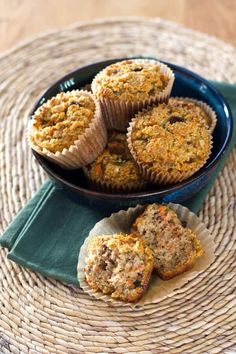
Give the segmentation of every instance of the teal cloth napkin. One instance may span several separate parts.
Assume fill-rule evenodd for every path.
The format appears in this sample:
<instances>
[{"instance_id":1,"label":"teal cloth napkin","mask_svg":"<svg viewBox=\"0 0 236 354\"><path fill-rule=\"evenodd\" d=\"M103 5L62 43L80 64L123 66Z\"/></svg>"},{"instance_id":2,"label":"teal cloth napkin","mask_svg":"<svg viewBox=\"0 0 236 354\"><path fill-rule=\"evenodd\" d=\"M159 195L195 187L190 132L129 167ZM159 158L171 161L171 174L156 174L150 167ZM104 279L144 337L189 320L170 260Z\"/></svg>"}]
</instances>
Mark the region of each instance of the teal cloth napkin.
<instances>
[{"instance_id":1,"label":"teal cloth napkin","mask_svg":"<svg viewBox=\"0 0 236 354\"><path fill-rule=\"evenodd\" d=\"M47 180L36 194L19 213L0 238L0 245L9 249L8 258L23 266L27 267L42 274L74 285L78 285L76 274L76 269L79 251L84 240L96 222L109 215L110 213L104 210L98 210L90 206L80 205L71 199L58 187L52 182ZM236 141L235 128L231 143L207 186L200 191L195 197L187 201L185 205L195 212L199 210L205 198L222 167L229 152ZM227 100L233 113L235 125L236 127L236 85L215 82L214 85L220 90Z\"/></svg>"}]
</instances>

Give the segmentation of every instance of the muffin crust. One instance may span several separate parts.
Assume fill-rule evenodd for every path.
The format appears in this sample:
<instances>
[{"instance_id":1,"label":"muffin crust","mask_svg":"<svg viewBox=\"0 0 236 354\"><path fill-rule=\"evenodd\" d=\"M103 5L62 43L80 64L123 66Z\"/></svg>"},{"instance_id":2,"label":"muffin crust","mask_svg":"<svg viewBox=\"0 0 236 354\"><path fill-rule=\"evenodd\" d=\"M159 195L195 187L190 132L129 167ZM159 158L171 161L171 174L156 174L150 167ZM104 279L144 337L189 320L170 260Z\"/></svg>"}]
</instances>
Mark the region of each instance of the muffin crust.
<instances>
[{"instance_id":1,"label":"muffin crust","mask_svg":"<svg viewBox=\"0 0 236 354\"><path fill-rule=\"evenodd\" d=\"M100 156L98 156L96 160L85 168L85 173L90 180L94 182L99 183L105 188L106 185L118 190L120 189L123 190L127 189L130 190L138 189L145 186L145 182L144 182L132 157L128 148L126 137L126 133L120 133L114 132L110 137L106 148Z\"/></svg>"},{"instance_id":2,"label":"muffin crust","mask_svg":"<svg viewBox=\"0 0 236 354\"><path fill-rule=\"evenodd\" d=\"M185 174L189 176L198 170L206 161L209 155L211 147L211 137L209 132L205 125L201 122L190 120L177 116L172 116L165 114L159 114L164 105L151 108L138 114L132 123L132 128L130 137L133 153L133 157L137 160L138 164L144 164L150 170L155 172L164 174L173 179L181 173Z\"/></svg>"},{"instance_id":3,"label":"muffin crust","mask_svg":"<svg viewBox=\"0 0 236 354\"><path fill-rule=\"evenodd\" d=\"M170 98L168 103L164 109L165 105L161 105L160 110L161 112L162 108L164 112L166 110L169 112L167 113L162 112L167 116L170 115L171 119L176 119L183 118L184 120L188 120L197 122L204 125L208 128L210 128L212 122L211 121L211 117L206 113L202 107L195 102L188 101L188 98L177 98L171 97L173 98Z\"/></svg>"},{"instance_id":4,"label":"muffin crust","mask_svg":"<svg viewBox=\"0 0 236 354\"><path fill-rule=\"evenodd\" d=\"M145 100L160 93L167 87L169 80L167 76L161 72L159 65L151 62L141 62L137 60L126 60L124 61L115 63L110 65L101 72L95 79L95 85L92 85L92 88L95 87L94 93L99 97L103 97L112 99L129 100L136 101L141 100Z\"/></svg>"},{"instance_id":5,"label":"muffin crust","mask_svg":"<svg viewBox=\"0 0 236 354\"><path fill-rule=\"evenodd\" d=\"M61 92L38 108L32 118L33 119L32 132L31 137L33 142L42 149L46 149L52 153L61 152L65 149L68 149L85 131L89 126L94 116L95 110L96 109L94 101L90 94L82 93L79 91L75 90L70 92Z\"/></svg>"}]
</instances>

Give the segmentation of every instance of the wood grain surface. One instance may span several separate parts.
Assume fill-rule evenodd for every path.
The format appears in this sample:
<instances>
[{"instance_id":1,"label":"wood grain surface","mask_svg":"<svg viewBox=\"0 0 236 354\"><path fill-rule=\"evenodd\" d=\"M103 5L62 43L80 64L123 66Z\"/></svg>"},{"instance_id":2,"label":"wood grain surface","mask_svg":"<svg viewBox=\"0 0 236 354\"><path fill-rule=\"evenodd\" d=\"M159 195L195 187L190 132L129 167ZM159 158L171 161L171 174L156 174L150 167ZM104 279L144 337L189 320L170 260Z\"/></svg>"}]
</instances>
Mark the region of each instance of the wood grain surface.
<instances>
[{"instance_id":1,"label":"wood grain surface","mask_svg":"<svg viewBox=\"0 0 236 354\"><path fill-rule=\"evenodd\" d=\"M236 0L20 0L0 0L0 52L9 49L23 40L31 37L41 32L54 28L61 28L74 22L112 16L141 16L160 17L177 22L194 29L209 33L235 45L236 45L236 23L235 19L236 7Z\"/></svg>"}]
</instances>

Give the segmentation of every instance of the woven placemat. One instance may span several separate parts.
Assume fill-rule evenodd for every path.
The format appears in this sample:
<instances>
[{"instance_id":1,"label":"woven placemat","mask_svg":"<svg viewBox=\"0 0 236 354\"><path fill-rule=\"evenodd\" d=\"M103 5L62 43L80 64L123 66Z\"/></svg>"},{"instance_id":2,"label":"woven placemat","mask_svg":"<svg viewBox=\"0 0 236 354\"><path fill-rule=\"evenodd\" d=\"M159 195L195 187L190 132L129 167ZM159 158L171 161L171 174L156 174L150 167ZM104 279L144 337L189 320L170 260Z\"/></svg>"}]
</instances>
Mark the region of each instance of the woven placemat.
<instances>
[{"instance_id":1,"label":"woven placemat","mask_svg":"<svg viewBox=\"0 0 236 354\"><path fill-rule=\"evenodd\" d=\"M20 267L6 259L6 250L0 250L0 353L160 353L236 353L236 300L235 295L236 239L235 212L236 180L236 150L234 149L206 201L200 215L214 236L217 245L216 260L208 270L178 290L169 298L139 310L122 307L113 308L84 294L80 289L73 288ZM2 231L47 177L35 161L26 143L24 135L28 113L39 94L60 77L79 66L107 58L141 54L153 56L185 66L210 79L236 82L236 49L214 38L159 19L133 18L120 18L79 24L65 30L53 31L32 40L3 55L0 59L0 118L0 139L1 227Z\"/></svg>"}]
</instances>

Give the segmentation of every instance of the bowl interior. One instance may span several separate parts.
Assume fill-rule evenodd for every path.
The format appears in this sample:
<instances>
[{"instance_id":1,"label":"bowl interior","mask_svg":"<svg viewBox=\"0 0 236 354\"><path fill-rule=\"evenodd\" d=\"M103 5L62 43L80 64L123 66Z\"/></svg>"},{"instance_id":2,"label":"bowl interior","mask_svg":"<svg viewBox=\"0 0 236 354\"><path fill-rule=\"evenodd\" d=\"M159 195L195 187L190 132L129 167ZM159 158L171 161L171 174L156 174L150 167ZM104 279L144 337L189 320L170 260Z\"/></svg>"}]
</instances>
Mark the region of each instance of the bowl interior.
<instances>
[{"instance_id":1,"label":"bowl interior","mask_svg":"<svg viewBox=\"0 0 236 354\"><path fill-rule=\"evenodd\" d=\"M196 74L188 70L173 64L167 63L175 73L175 80L171 96L182 96L189 97L204 101L214 109L217 115L217 124L213 136L213 149L210 157L206 165L191 177L187 180L167 187L158 187L148 191L128 194L124 195L91 191L87 185L85 178L81 169L71 171L67 171L55 165L38 154L34 151L37 160L46 171L50 177L76 192L85 196L87 195L91 197L108 199L137 198L152 194L159 196L165 195L170 192L178 190L195 181L205 173L209 172L219 160L229 142L232 129L232 119L230 109L221 94L207 81ZM61 91L68 91L81 88L90 83L95 75L102 69L114 62L125 59L118 59L108 60L86 66L75 71L62 78L48 89L38 101L33 110L32 113L41 105L46 101Z\"/></svg>"}]
</instances>

